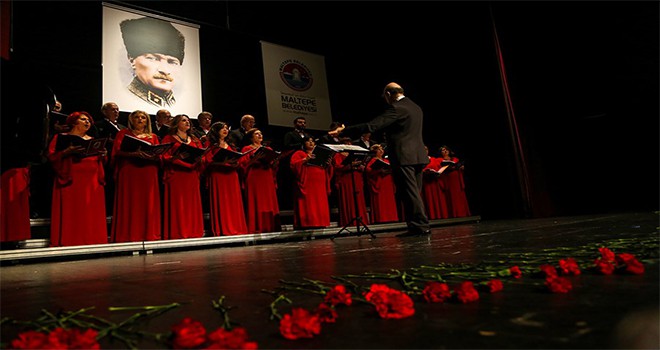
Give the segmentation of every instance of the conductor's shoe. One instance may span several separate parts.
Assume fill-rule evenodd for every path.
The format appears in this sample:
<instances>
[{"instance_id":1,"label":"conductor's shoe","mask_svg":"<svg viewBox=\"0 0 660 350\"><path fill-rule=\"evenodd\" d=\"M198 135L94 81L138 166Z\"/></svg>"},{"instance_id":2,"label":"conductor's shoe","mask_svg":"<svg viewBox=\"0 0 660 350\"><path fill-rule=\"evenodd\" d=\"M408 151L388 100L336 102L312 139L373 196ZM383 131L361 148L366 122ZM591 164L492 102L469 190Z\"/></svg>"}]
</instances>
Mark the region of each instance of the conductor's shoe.
<instances>
[{"instance_id":1,"label":"conductor's shoe","mask_svg":"<svg viewBox=\"0 0 660 350\"><path fill-rule=\"evenodd\" d=\"M394 237L401 237L399 238L407 237L411 237L419 235L414 231L406 231L406 232L398 234Z\"/></svg>"},{"instance_id":2,"label":"conductor's shoe","mask_svg":"<svg viewBox=\"0 0 660 350\"><path fill-rule=\"evenodd\" d=\"M431 234L431 230L430 229L424 230L416 230L412 229L400 234L395 235L397 236L395 237L411 237L422 236L426 236Z\"/></svg>"}]
</instances>

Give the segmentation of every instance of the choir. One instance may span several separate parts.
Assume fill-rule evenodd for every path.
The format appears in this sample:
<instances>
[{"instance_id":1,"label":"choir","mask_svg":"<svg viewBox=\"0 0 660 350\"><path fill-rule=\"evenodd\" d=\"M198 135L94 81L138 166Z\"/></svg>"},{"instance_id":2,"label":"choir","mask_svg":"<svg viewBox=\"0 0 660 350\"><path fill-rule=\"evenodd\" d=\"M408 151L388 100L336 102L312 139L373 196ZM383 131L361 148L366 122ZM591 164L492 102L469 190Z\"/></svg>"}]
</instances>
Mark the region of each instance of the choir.
<instances>
[{"instance_id":1,"label":"choir","mask_svg":"<svg viewBox=\"0 0 660 350\"><path fill-rule=\"evenodd\" d=\"M47 152L54 174L51 213L51 247L63 246L196 238L205 236L203 207L208 208L210 236L238 235L281 231L280 206L278 202L278 174L281 158L288 174L292 174L293 212L293 226L297 229L329 227L331 223L331 197L337 193L338 225L349 225L351 219L359 216L365 224L404 221L402 207L397 203L385 144L369 138L369 156L365 159L353 160L345 153L336 152L323 162L315 161L317 143L331 143L327 137L315 138L306 132L299 146L279 152L266 143L262 131L254 127L252 115L245 115L239 132L231 133L229 123L217 121L211 125L212 115L204 111L200 115L208 118L196 128L186 114L180 114L172 119L166 109L158 112L164 116L153 123L149 114L140 110L129 113L127 126L116 126L113 133L99 133L91 116L85 112L73 112L66 120L68 132L56 133L51 139ZM464 167L448 146L441 146L438 157L429 156L430 162L424 172L422 195L429 219L439 219L470 216L463 175ZM7 194L18 193L29 181L29 173L13 177L24 181L2 181L3 218L18 212L22 216L29 214L28 201L24 196L9 202ZM100 152L89 154L83 147L71 145L60 146L57 140L67 134L76 135L87 140L96 138L107 142ZM13 226L3 219L1 242L29 238L23 219ZM106 218L106 203L111 203L111 225L108 237ZM106 179L114 185L107 202ZM342 139L340 143L351 144L351 139ZM117 107L114 103L108 102L104 106Z\"/></svg>"}]
</instances>

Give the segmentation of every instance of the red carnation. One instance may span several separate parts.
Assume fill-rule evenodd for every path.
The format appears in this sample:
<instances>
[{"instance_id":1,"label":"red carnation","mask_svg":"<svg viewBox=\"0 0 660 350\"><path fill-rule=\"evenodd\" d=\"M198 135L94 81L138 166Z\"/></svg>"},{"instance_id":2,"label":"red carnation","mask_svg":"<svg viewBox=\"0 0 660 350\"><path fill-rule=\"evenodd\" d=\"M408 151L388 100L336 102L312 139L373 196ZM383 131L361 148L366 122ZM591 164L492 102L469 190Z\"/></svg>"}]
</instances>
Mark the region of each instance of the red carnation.
<instances>
[{"instance_id":1,"label":"red carnation","mask_svg":"<svg viewBox=\"0 0 660 350\"><path fill-rule=\"evenodd\" d=\"M257 342L248 342L248 335L246 330L241 327L237 327L229 331L228 331L223 328L219 328L208 335L208 339L211 344L204 349L246 349L251 350L258 349Z\"/></svg>"},{"instance_id":2,"label":"red carnation","mask_svg":"<svg viewBox=\"0 0 660 350\"><path fill-rule=\"evenodd\" d=\"M596 270L602 274L607 275L609 275L613 273L615 269L615 266L612 261L606 260L601 258L594 260L594 263Z\"/></svg>"},{"instance_id":3,"label":"red carnation","mask_svg":"<svg viewBox=\"0 0 660 350\"><path fill-rule=\"evenodd\" d=\"M172 332L174 333L173 346L176 349L191 349L197 347L205 342L206 338L206 330L201 322L192 319L186 316L179 324L172 326Z\"/></svg>"},{"instance_id":4,"label":"red carnation","mask_svg":"<svg viewBox=\"0 0 660 350\"><path fill-rule=\"evenodd\" d=\"M486 285L487 286L490 293L494 293L503 290L503 283L498 279L494 279L489 281L488 281Z\"/></svg>"},{"instance_id":5,"label":"red carnation","mask_svg":"<svg viewBox=\"0 0 660 350\"><path fill-rule=\"evenodd\" d=\"M634 255L626 253L623 253L616 256L616 261L618 265L620 265L625 272L633 274L644 274L644 265L636 259Z\"/></svg>"},{"instance_id":6,"label":"red carnation","mask_svg":"<svg viewBox=\"0 0 660 350\"><path fill-rule=\"evenodd\" d=\"M445 283L430 281L432 282L427 282L422 292L424 299L429 303L438 303L443 302L447 300L451 297L451 292L449 286Z\"/></svg>"},{"instance_id":7,"label":"red carnation","mask_svg":"<svg viewBox=\"0 0 660 350\"><path fill-rule=\"evenodd\" d=\"M605 247L602 247L598 249L601 254L602 259L606 261L610 261L614 262L615 260L615 254L609 249Z\"/></svg>"},{"instance_id":8,"label":"red carnation","mask_svg":"<svg viewBox=\"0 0 660 350\"><path fill-rule=\"evenodd\" d=\"M456 297L460 302L465 303L471 302L475 301L479 299L479 295L472 282L468 281L464 281L454 289Z\"/></svg>"},{"instance_id":9,"label":"red carnation","mask_svg":"<svg viewBox=\"0 0 660 350\"><path fill-rule=\"evenodd\" d=\"M286 314L280 321L280 332L285 338L293 340L301 338L311 338L315 335L320 334L321 324L319 317L315 314L308 311L302 308L293 308L291 314Z\"/></svg>"},{"instance_id":10,"label":"red carnation","mask_svg":"<svg viewBox=\"0 0 660 350\"><path fill-rule=\"evenodd\" d=\"M338 317L338 315L336 311L333 306L329 306L328 304L324 303L320 303L315 312L319 317L319 318L322 323L334 323Z\"/></svg>"},{"instance_id":11,"label":"red carnation","mask_svg":"<svg viewBox=\"0 0 660 350\"><path fill-rule=\"evenodd\" d=\"M35 331L27 331L25 332L19 333L16 339L12 340L11 345L11 349L53 349L49 342L49 338L47 334Z\"/></svg>"},{"instance_id":12,"label":"red carnation","mask_svg":"<svg viewBox=\"0 0 660 350\"><path fill-rule=\"evenodd\" d=\"M378 313L381 318L392 319L398 319L408 317L414 315L414 307L412 299L406 294L398 290L392 289L385 285L381 284L372 284L370 291L365 294L365 299L370 302L375 306Z\"/></svg>"},{"instance_id":13,"label":"red carnation","mask_svg":"<svg viewBox=\"0 0 660 350\"><path fill-rule=\"evenodd\" d=\"M581 273L580 269L577 263L574 258L566 258L568 259L563 259L559 261L560 268L561 270L563 275L580 275Z\"/></svg>"},{"instance_id":14,"label":"red carnation","mask_svg":"<svg viewBox=\"0 0 660 350\"><path fill-rule=\"evenodd\" d=\"M101 349L96 339L98 332L92 329L88 329L83 333L78 329L66 329L59 327L49 333L48 336L49 346L56 349Z\"/></svg>"},{"instance_id":15,"label":"red carnation","mask_svg":"<svg viewBox=\"0 0 660 350\"><path fill-rule=\"evenodd\" d=\"M35 331L28 331L19 334L17 339L14 339L11 343L11 348L18 349L101 349L96 339L98 332L92 329L87 329L83 332L79 329L66 329L59 327L47 334Z\"/></svg>"},{"instance_id":16,"label":"red carnation","mask_svg":"<svg viewBox=\"0 0 660 350\"><path fill-rule=\"evenodd\" d=\"M344 304L350 306L352 302L351 294L346 292L346 289L344 285L337 285L327 292L323 301L333 306L340 304Z\"/></svg>"},{"instance_id":17,"label":"red carnation","mask_svg":"<svg viewBox=\"0 0 660 350\"><path fill-rule=\"evenodd\" d=\"M539 269L544 273L546 278L549 277L556 277L558 274L556 268L553 266L548 264L544 264L539 266Z\"/></svg>"},{"instance_id":18,"label":"red carnation","mask_svg":"<svg viewBox=\"0 0 660 350\"><path fill-rule=\"evenodd\" d=\"M96 339L98 332L92 329L87 329L83 332L78 329L71 329L64 331L64 337L61 339L66 339L68 345L68 349L100 349L100 345L98 343Z\"/></svg>"},{"instance_id":19,"label":"red carnation","mask_svg":"<svg viewBox=\"0 0 660 350\"><path fill-rule=\"evenodd\" d=\"M554 293L566 293L572 289L572 284L567 278L563 277L547 277L545 283L545 284L550 291Z\"/></svg>"},{"instance_id":20,"label":"red carnation","mask_svg":"<svg viewBox=\"0 0 660 350\"><path fill-rule=\"evenodd\" d=\"M518 266L514 266L509 269L511 276L512 276L517 279L522 277L522 273L519 267Z\"/></svg>"}]
</instances>

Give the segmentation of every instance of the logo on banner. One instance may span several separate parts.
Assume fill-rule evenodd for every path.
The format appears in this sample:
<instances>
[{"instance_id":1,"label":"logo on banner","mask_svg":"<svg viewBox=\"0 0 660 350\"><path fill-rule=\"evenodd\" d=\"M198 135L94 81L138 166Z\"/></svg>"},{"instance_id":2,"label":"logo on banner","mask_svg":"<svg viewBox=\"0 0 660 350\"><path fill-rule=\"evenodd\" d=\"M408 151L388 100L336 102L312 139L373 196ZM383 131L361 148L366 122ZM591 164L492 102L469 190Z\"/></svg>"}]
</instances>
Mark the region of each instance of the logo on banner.
<instances>
[{"instance_id":1,"label":"logo on banner","mask_svg":"<svg viewBox=\"0 0 660 350\"><path fill-rule=\"evenodd\" d=\"M311 87L313 80L311 72L303 63L292 58L281 63L279 71L281 80L291 89L297 91L306 91Z\"/></svg>"}]
</instances>

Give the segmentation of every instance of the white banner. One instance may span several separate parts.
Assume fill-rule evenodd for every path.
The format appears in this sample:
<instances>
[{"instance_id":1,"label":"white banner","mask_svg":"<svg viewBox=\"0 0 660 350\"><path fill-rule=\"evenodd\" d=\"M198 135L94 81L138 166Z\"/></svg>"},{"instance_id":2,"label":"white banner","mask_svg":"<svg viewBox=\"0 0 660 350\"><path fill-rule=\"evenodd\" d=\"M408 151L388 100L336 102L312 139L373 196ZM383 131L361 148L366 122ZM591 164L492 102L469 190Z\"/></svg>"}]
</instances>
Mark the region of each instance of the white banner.
<instances>
[{"instance_id":1,"label":"white banner","mask_svg":"<svg viewBox=\"0 0 660 350\"><path fill-rule=\"evenodd\" d=\"M268 118L269 125L293 127L293 120L299 116L306 117L307 129L320 130L327 130L332 120L326 74L324 57L322 56L262 41L261 40Z\"/></svg>"},{"instance_id":2,"label":"white banner","mask_svg":"<svg viewBox=\"0 0 660 350\"><path fill-rule=\"evenodd\" d=\"M190 24L178 22L157 16L103 4L102 64L103 70L103 102L116 102L121 111L130 112L140 109L154 116L159 109L168 109L172 115L185 114L194 119L203 110L202 106L199 31L198 27Z\"/></svg>"}]
</instances>

